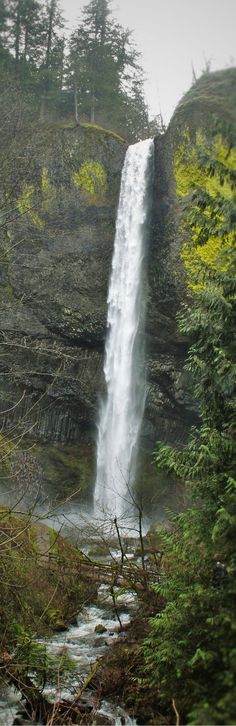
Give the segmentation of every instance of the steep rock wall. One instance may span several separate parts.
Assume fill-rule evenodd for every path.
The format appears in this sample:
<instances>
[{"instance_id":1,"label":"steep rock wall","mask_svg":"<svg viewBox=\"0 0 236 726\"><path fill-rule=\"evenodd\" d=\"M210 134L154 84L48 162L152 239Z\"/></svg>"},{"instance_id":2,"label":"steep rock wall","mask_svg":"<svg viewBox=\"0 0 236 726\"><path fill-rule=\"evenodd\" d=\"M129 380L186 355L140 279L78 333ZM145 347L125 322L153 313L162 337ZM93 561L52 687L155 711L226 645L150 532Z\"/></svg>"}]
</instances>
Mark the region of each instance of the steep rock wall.
<instances>
[{"instance_id":1,"label":"steep rock wall","mask_svg":"<svg viewBox=\"0 0 236 726\"><path fill-rule=\"evenodd\" d=\"M31 179L31 191L27 185L17 203L20 213L9 229L9 238L1 240L5 256L1 274L0 328L2 341L0 371L1 406L3 427L9 439L24 434L38 443L27 465L27 455L14 463L13 469L20 471L20 481L31 480L32 457L35 457L37 477L61 495L78 487L82 492L92 482L93 474L98 400L103 388L102 364L106 326L106 302L120 180L126 146L122 140L107 132L94 128L44 129L41 145L37 142ZM208 130L213 112L219 124L235 109L235 69L205 75L193 86L180 103L165 135L155 140L154 180L152 207L150 213L150 236L147 253L147 317L146 322L147 400L140 444L150 462L150 451L158 440L183 443L192 424L197 422L197 411L191 397L191 384L184 369L188 343L179 335L176 322L176 313L186 296L185 274L180 255L183 239L178 225L180 206L176 196L173 159L182 132L186 125L193 137L199 127Z\"/></svg>"},{"instance_id":2,"label":"steep rock wall","mask_svg":"<svg viewBox=\"0 0 236 726\"><path fill-rule=\"evenodd\" d=\"M147 372L147 395L143 436L144 446L146 438L149 447L153 447L158 439L163 441L180 443L184 441L191 425L197 419L190 393L188 378L184 370L184 366L188 345L179 334L176 322L176 313L185 294L184 274L180 258L180 247L177 235L177 216L178 212L172 170L172 154L165 136L155 139L154 177L152 223L148 254L148 298L146 328Z\"/></svg>"},{"instance_id":3,"label":"steep rock wall","mask_svg":"<svg viewBox=\"0 0 236 726\"><path fill-rule=\"evenodd\" d=\"M0 317L1 348L0 378L2 421L7 437L26 435L37 442L36 459L46 463L46 476L56 487L58 480L70 481L75 489L76 476L78 485L87 486L86 478L91 481L98 401L98 394L102 387L102 363L106 324L106 299L121 172L126 146L122 139L99 128L45 128L37 133L42 135L42 144L36 144L30 182L24 188L16 201L17 213L15 222L10 224L6 235L2 239L2 250L7 251L2 274ZM65 446L63 461L59 450ZM50 448L57 444L58 455Z\"/></svg>"}]
</instances>

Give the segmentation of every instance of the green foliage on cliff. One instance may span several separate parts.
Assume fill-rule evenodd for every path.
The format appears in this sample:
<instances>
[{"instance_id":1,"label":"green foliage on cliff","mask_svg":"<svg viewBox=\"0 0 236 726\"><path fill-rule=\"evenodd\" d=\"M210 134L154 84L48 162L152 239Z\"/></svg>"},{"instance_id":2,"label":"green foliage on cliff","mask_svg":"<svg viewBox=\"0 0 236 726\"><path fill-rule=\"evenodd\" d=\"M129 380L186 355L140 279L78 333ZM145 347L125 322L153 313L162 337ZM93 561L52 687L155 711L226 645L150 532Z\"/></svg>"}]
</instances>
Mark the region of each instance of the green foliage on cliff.
<instances>
[{"instance_id":1,"label":"green foliage on cliff","mask_svg":"<svg viewBox=\"0 0 236 726\"><path fill-rule=\"evenodd\" d=\"M107 184L107 177L105 169L101 163L94 161L88 161L81 165L79 170L73 174L72 178L74 183L79 189L81 193L94 203L100 203L104 200Z\"/></svg>"},{"instance_id":2,"label":"green foliage on cliff","mask_svg":"<svg viewBox=\"0 0 236 726\"><path fill-rule=\"evenodd\" d=\"M19 196L17 203L20 215L28 215L33 224L40 228L44 228L44 223L35 210L33 201L34 193L34 189L33 185L27 185L23 190L22 196Z\"/></svg>"},{"instance_id":3,"label":"green foliage on cliff","mask_svg":"<svg viewBox=\"0 0 236 726\"><path fill-rule=\"evenodd\" d=\"M41 183L42 191L43 193L47 193L50 187L50 184L48 170L46 167L43 167L42 170L42 178Z\"/></svg>"},{"instance_id":4,"label":"green foliage on cliff","mask_svg":"<svg viewBox=\"0 0 236 726\"><path fill-rule=\"evenodd\" d=\"M202 288L205 284L206 276L213 270L225 270L230 263L232 249L235 243L235 232L232 222L236 213L236 197L235 192L236 170L236 148L227 143L221 136L217 134L210 142L201 131L197 131L195 140L190 140L190 134L186 129L181 142L175 151L174 168L177 194L182 198L184 211L182 218L182 228L185 239L182 250L182 259L186 268L188 285L196 291Z\"/></svg>"},{"instance_id":5,"label":"green foliage on cliff","mask_svg":"<svg viewBox=\"0 0 236 726\"><path fill-rule=\"evenodd\" d=\"M195 148L186 133L184 142L177 152L175 163L177 189L184 199L182 222L188 237L183 257L186 264L188 284L195 294L189 304L184 305L179 318L180 331L189 337L191 342L187 366L193 378L201 419L201 427L192 431L188 444L181 450L160 446L155 455L158 471L168 471L186 485L192 504L183 514L172 516L170 530L162 532L162 545L164 552L163 571L160 583L153 586L160 599L160 611L152 618L150 634L145 643L146 677L145 682L147 689L158 689L160 708L169 722L173 723L173 702L179 714L181 723L198 724L234 724L236 695L236 621L235 617L236 595L236 563L235 546L236 524L236 450L235 439L236 409L236 349L235 345L236 319L236 271L235 226L235 151L218 136L208 144L202 134L197 135ZM207 251L204 258L199 256L200 249ZM214 248L215 236L221 247L221 256L217 243Z\"/></svg>"}]
</instances>

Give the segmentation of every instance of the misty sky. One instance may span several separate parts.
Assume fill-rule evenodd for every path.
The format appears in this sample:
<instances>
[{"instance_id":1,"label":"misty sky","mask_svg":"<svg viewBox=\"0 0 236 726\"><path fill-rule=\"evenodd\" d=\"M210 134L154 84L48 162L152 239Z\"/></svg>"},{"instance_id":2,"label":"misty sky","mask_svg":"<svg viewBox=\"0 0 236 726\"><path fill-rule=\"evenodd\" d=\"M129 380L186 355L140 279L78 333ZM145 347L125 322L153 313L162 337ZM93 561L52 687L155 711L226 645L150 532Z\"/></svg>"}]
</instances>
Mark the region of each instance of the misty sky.
<instances>
[{"instance_id":1,"label":"misty sky","mask_svg":"<svg viewBox=\"0 0 236 726\"><path fill-rule=\"evenodd\" d=\"M133 37L143 57L143 67L147 77L146 86L146 96L152 115L157 114L161 110L165 121L168 121L178 101L192 83L192 63L198 77L209 59L213 70L236 64L236 0L113 0L111 6L114 15L122 25L134 31ZM69 22L70 27L76 27L76 21L80 16L81 9L89 0L61 0L64 16Z\"/></svg>"}]
</instances>

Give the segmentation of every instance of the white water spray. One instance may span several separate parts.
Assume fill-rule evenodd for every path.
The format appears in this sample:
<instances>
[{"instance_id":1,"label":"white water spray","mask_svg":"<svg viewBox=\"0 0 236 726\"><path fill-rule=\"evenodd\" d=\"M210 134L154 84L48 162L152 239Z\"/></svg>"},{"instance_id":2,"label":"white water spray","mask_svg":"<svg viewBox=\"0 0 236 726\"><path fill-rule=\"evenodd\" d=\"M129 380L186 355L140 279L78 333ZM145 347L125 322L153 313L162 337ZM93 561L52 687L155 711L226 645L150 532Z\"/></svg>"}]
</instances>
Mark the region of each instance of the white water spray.
<instances>
[{"instance_id":1,"label":"white water spray","mask_svg":"<svg viewBox=\"0 0 236 726\"><path fill-rule=\"evenodd\" d=\"M143 278L143 262L145 254L145 225L147 214L147 196L150 162L153 152L153 140L145 140L129 147L125 159L122 175L111 276L108 297L107 335L104 368L107 393L106 401L101 405L98 431L97 454L97 473L94 498L97 508L119 516L126 510L135 475L138 439L143 415L145 399L145 385L143 344L141 330L144 313Z\"/></svg>"}]
</instances>

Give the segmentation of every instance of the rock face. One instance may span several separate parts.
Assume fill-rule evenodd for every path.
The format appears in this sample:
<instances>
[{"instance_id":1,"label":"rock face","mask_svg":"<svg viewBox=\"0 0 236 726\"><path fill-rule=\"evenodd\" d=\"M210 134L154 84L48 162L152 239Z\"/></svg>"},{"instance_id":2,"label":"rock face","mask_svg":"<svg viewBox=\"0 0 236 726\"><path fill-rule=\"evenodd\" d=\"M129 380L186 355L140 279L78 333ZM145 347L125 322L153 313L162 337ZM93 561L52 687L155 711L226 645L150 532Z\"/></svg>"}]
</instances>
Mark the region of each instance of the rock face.
<instances>
[{"instance_id":1,"label":"rock face","mask_svg":"<svg viewBox=\"0 0 236 726\"><path fill-rule=\"evenodd\" d=\"M183 370L187 349L187 342L179 335L176 322L176 313L185 294L184 275L179 255L179 246L176 234L176 220L177 208L173 184L171 161L171 154L167 140L163 137L155 140L155 165L151 237L148 255L148 299L146 329L147 369L147 395L145 417L143 428L143 439L153 448L157 440L175 443L184 441L191 425L196 419L196 415L188 388L187 374Z\"/></svg>"},{"instance_id":2,"label":"rock face","mask_svg":"<svg viewBox=\"0 0 236 726\"><path fill-rule=\"evenodd\" d=\"M3 427L10 440L13 432L25 434L36 442L35 457L43 471L42 480L55 491L59 488L59 496L77 487L82 491L92 482L93 474L98 399L103 387L102 365L106 323L106 302L121 172L127 144L114 135L99 129L78 127L45 129L39 152L35 152L30 185L26 185L18 202L19 215L8 231L6 260L1 273L0 325L2 341L0 376ZM165 135L155 140L155 170L147 264L147 310L146 333L147 368L147 400L141 438L142 449L150 452L158 439L181 443L186 438L190 425L198 420L194 406L184 365L188 343L179 336L176 323L176 313L186 294L184 274L180 258L181 237L178 231L178 204L176 200L172 164L179 131L186 122L194 134L197 127L207 124L213 107L221 118L225 88L229 107L236 72L231 70L203 76L184 98L177 109ZM25 477L31 478L25 462Z\"/></svg>"},{"instance_id":3,"label":"rock face","mask_svg":"<svg viewBox=\"0 0 236 726\"><path fill-rule=\"evenodd\" d=\"M15 223L9 227L10 250L4 272L0 318L0 325L4 355L1 361L0 381L3 403L3 425L10 437L12 430L29 436L41 444L40 455L48 463L46 477L56 485L62 468L70 472L71 446L78 448L72 452L73 463L77 458L90 480L96 428L98 395L102 387L102 363L106 324L106 300L121 172L126 146L122 139L95 128L57 129L54 135L44 130L43 156L36 157L32 174L32 193L29 197L28 207L21 197L18 203L20 213ZM58 459L51 448L50 462L45 445L59 444ZM76 470L78 487L85 483L77 465ZM61 447L66 445L69 449L63 450L66 461L61 460ZM74 464L71 473L71 484L75 485ZM26 200L29 184L23 191Z\"/></svg>"}]
</instances>

